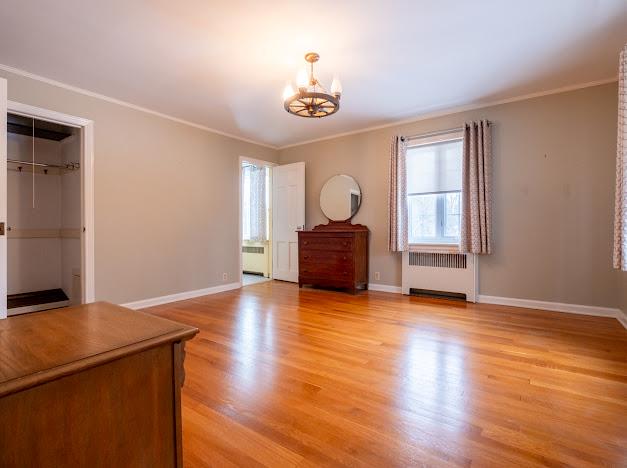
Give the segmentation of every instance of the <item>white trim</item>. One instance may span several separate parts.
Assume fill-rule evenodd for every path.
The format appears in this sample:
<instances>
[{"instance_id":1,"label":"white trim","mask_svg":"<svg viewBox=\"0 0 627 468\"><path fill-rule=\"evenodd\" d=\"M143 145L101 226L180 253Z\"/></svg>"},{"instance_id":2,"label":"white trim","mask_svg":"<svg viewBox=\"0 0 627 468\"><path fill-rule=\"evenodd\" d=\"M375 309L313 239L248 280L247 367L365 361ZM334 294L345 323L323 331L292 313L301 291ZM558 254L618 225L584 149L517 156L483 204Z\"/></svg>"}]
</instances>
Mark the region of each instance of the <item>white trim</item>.
<instances>
[{"instance_id":1,"label":"white trim","mask_svg":"<svg viewBox=\"0 0 627 468\"><path fill-rule=\"evenodd\" d=\"M81 278L83 284L82 293L82 302L87 303L95 301L95 264L94 257L95 253L94 232L94 175L94 124L91 120L25 104L12 101L7 101L7 112L14 113L25 116L76 127L82 128L81 161L81 184L82 188L81 215L84 231L81 235L81 255L82 259Z\"/></svg>"},{"instance_id":2,"label":"white trim","mask_svg":"<svg viewBox=\"0 0 627 468\"><path fill-rule=\"evenodd\" d=\"M9 100L8 105L9 112L27 117L37 117L38 119L74 127L79 128L93 122L91 120L62 113L38 107Z\"/></svg>"},{"instance_id":3,"label":"white trim","mask_svg":"<svg viewBox=\"0 0 627 468\"><path fill-rule=\"evenodd\" d=\"M493 296L483 295L478 295L478 302L481 303L501 305L527 308L570 313L595 316L619 318L621 312L618 308L613 308L594 306L554 302L534 300Z\"/></svg>"},{"instance_id":4,"label":"white trim","mask_svg":"<svg viewBox=\"0 0 627 468\"><path fill-rule=\"evenodd\" d=\"M223 136L230 138L276 150L277 146L241 137L209 127L179 118L111 97L67 84L6 65L0 63L0 69L10 73L25 77L74 92L143 112L196 128Z\"/></svg>"},{"instance_id":5,"label":"white trim","mask_svg":"<svg viewBox=\"0 0 627 468\"><path fill-rule=\"evenodd\" d=\"M49 303L39 304L28 306L19 307L8 309L8 316L11 316L40 311L58 308L65 307L69 305L69 300L64 300L66 301L61 301Z\"/></svg>"},{"instance_id":6,"label":"white trim","mask_svg":"<svg viewBox=\"0 0 627 468\"><path fill-rule=\"evenodd\" d=\"M621 309L604 307L573 304L513 298L482 295L477 295L477 303L481 303L525 308L549 311L553 311L593 316L607 317L616 318L627 330L627 313L621 311ZM392 293L401 293L401 287L389 285L370 283L368 286L370 291L376 291Z\"/></svg>"},{"instance_id":7,"label":"white trim","mask_svg":"<svg viewBox=\"0 0 627 468\"><path fill-rule=\"evenodd\" d=\"M242 250L243 240L242 211L242 162L248 162L257 165L261 165L272 168L278 165L277 163L250 157L240 156L238 162L238 236L239 242L238 247L239 269L239 282L243 285L243 254ZM270 193L270 206L272 206L272 187L269 187ZM269 273L269 278L273 279L273 272L271 267ZM269 232L270 238L268 244L271 246L272 232ZM272 175L270 175L270 181L272 181Z\"/></svg>"},{"instance_id":8,"label":"white trim","mask_svg":"<svg viewBox=\"0 0 627 468\"><path fill-rule=\"evenodd\" d=\"M175 302L194 298L223 292L241 288L241 282L236 282L197 290L189 291L163 296L141 300L123 304L121 306L136 310L163 304Z\"/></svg>"},{"instance_id":9,"label":"white trim","mask_svg":"<svg viewBox=\"0 0 627 468\"><path fill-rule=\"evenodd\" d=\"M6 319L7 315L7 293L8 277L7 273L8 255L7 217L7 192L8 190L7 179L7 80L0 78L0 222L4 224L5 231L0 238L0 319Z\"/></svg>"},{"instance_id":10,"label":"white trim","mask_svg":"<svg viewBox=\"0 0 627 468\"><path fill-rule=\"evenodd\" d=\"M244 156L240 156L239 158L240 164L240 169L241 167L241 163L244 162L248 162L255 165L262 165L268 167L273 167L279 165L278 163L273 162L256 158L248 157Z\"/></svg>"},{"instance_id":11,"label":"white trim","mask_svg":"<svg viewBox=\"0 0 627 468\"><path fill-rule=\"evenodd\" d=\"M368 289L372 291L385 292L391 293L400 294L402 290L400 286L387 285L383 284L369 283L368 285Z\"/></svg>"},{"instance_id":12,"label":"white trim","mask_svg":"<svg viewBox=\"0 0 627 468\"><path fill-rule=\"evenodd\" d=\"M422 114L405 119L383 124L359 129L335 134L328 136L303 141L280 146L276 149L280 150L312 143L343 137L387 128L409 124L424 120L436 118L467 111L475 110L489 107L521 101L529 99L581 89L616 82L619 77L615 77L583 83L527 94L499 100L450 107L437 111Z\"/></svg>"}]
</instances>

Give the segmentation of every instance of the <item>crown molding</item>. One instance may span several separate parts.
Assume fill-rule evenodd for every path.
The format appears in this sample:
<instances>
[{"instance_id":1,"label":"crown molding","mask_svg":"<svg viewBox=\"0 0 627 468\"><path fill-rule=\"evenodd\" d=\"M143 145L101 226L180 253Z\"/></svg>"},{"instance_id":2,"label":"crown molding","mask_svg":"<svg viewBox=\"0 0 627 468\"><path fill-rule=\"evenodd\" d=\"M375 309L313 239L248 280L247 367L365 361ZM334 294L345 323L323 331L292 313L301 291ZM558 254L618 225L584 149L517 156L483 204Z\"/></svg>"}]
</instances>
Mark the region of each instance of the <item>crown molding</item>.
<instances>
[{"instance_id":1,"label":"crown molding","mask_svg":"<svg viewBox=\"0 0 627 468\"><path fill-rule=\"evenodd\" d=\"M28 78L70 91L146 113L198 129L240 141L276 150L282 150L294 147L337 138L398 126L467 111L516 102L539 97L567 92L585 88L597 86L618 81L618 76L589 82L576 84L499 100L483 102L446 108L441 110L422 114L405 119L379 125L367 127L313 139L302 141L281 146L273 145L238 136L144 107L74 86L0 63L0 69L16 75Z\"/></svg>"},{"instance_id":2,"label":"crown molding","mask_svg":"<svg viewBox=\"0 0 627 468\"><path fill-rule=\"evenodd\" d=\"M4 64L0 64L0 70L48 84L57 87L80 94L105 101L139 111L157 116L172 121L205 131L237 140L244 142L261 146L276 150L279 148L273 145L256 141L225 132L170 115L114 98L51 79L13 67Z\"/></svg>"},{"instance_id":3,"label":"crown molding","mask_svg":"<svg viewBox=\"0 0 627 468\"><path fill-rule=\"evenodd\" d=\"M418 115L413 117L388 123L340 133L318 138L280 146L276 149L282 150L294 147L352 135L398 126L449 115L467 111L474 110L505 104L556 94L602 85L618 81L618 76L615 77L567 86L503 99L492 101L481 102L453 107Z\"/></svg>"}]
</instances>

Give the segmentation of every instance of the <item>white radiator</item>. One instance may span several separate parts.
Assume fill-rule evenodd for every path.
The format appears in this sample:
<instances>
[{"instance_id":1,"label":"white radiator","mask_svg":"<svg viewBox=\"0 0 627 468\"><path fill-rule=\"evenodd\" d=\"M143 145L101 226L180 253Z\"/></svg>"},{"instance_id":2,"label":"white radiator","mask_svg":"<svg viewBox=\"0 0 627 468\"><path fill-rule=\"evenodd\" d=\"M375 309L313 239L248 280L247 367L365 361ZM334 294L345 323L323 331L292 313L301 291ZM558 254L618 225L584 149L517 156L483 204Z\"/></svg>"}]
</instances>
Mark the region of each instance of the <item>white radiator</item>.
<instances>
[{"instance_id":1,"label":"white radiator","mask_svg":"<svg viewBox=\"0 0 627 468\"><path fill-rule=\"evenodd\" d=\"M263 274L264 277L269 277L269 249L267 243L247 243L242 246L242 266L244 272Z\"/></svg>"},{"instance_id":2,"label":"white radiator","mask_svg":"<svg viewBox=\"0 0 627 468\"><path fill-rule=\"evenodd\" d=\"M478 268L476 254L403 252L402 269L402 293L408 295L412 289L442 293L464 294L467 301L476 303L478 279Z\"/></svg>"}]
</instances>

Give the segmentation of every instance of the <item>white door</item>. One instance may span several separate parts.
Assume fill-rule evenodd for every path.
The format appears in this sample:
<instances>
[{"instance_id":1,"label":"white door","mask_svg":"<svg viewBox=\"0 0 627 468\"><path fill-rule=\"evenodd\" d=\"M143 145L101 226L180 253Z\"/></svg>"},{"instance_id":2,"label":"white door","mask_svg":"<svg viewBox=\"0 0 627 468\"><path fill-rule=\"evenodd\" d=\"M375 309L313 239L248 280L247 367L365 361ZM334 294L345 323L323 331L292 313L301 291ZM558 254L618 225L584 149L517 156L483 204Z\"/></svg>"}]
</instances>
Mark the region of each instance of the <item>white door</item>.
<instances>
[{"instance_id":1,"label":"white door","mask_svg":"<svg viewBox=\"0 0 627 468\"><path fill-rule=\"evenodd\" d=\"M298 230L303 230L305 225L305 162L300 162L273 167L273 180L272 184L273 200L272 248L273 256L273 279L295 282L298 282Z\"/></svg>"},{"instance_id":2,"label":"white door","mask_svg":"<svg viewBox=\"0 0 627 468\"><path fill-rule=\"evenodd\" d=\"M0 319L7 318L7 237L6 233L7 211L7 125L7 83L5 79L0 78Z\"/></svg>"}]
</instances>

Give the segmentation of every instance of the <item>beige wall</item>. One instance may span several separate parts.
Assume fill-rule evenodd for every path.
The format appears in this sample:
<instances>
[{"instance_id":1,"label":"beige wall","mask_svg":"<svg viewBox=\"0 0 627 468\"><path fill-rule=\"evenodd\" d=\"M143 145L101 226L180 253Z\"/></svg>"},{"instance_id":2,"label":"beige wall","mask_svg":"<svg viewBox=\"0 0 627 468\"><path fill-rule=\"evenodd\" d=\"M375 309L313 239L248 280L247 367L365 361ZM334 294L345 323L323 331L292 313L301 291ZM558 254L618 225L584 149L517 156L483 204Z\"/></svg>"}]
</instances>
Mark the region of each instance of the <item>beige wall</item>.
<instances>
[{"instance_id":1,"label":"beige wall","mask_svg":"<svg viewBox=\"0 0 627 468\"><path fill-rule=\"evenodd\" d=\"M615 169L617 99L617 84L609 84L415 122L410 124L352 135L284 149L279 152L280 163L303 161L307 162L306 179L307 187L306 204L308 228L326 221L318 206L319 191L326 180L334 174L345 173L355 177L363 191L362 207L353 222L368 225L371 231L370 281L374 282L374 272L381 272L380 284L401 285L401 255L387 252L387 185L389 141L393 134L414 134L460 126L465 120L487 118L494 122L494 254L480 259L480 293L486 295L611 307L617 307L619 300L618 274L611 269L612 216Z\"/></svg>"},{"instance_id":2,"label":"beige wall","mask_svg":"<svg viewBox=\"0 0 627 468\"><path fill-rule=\"evenodd\" d=\"M62 288L70 300L71 305L80 304L82 295L81 278L81 241L80 237L81 223L81 171L77 170L61 171L61 228L62 232L61 243L61 268ZM61 164L80 162L81 150L81 133L77 131L71 136L66 138L60 142L61 150Z\"/></svg>"},{"instance_id":3,"label":"beige wall","mask_svg":"<svg viewBox=\"0 0 627 468\"><path fill-rule=\"evenodd\" d=\"M58 170L51 170L47 175L40 170L36 170L34 176L30 166L24 166L22 172L18 171L16 165L10 164L7 173L7 226L11 228L11 232L7 234L7 294L16 294L56 288L61 287L61 240L58 236L33 238L23 237L26 231L41 230L58 233L61 226L62 211L61 196L61 177ZM38 162L42 162L56 164L60 164L60 146L59 142L27 136L14 134L7 134L7 158L27 161L31 160L34 151Z\"/></svg>"},{"instance_id":4,"label":"beige wall","mask_svg":"<svg viewBox=\"0 0 627 468\"><path fill-rule=\"evenodd\" d=\"M627 320L627 272L621 272L621 279L619 284L620 292L621 290L620 297L620 302L619 306Z\"/></svg>"},{"instance_id":5,"label":"beige wall","mask_svg":"<svg viewBox=\"0 0 627 468\"><path fill-rule=\"evenodd\" d=\"M275 150L226 137L123 106L83 95L0 70L0 76L8 79L8 99L93 120L95 124L95 281L96 299L122 303L214 286L238 280L239 259L238 224L238 156L246 156L273 161L278 158ZM228 273L228 281L222 281L222 272ZM208 102L207 112L212 112Z\"/></svg>"}]
</instances>

